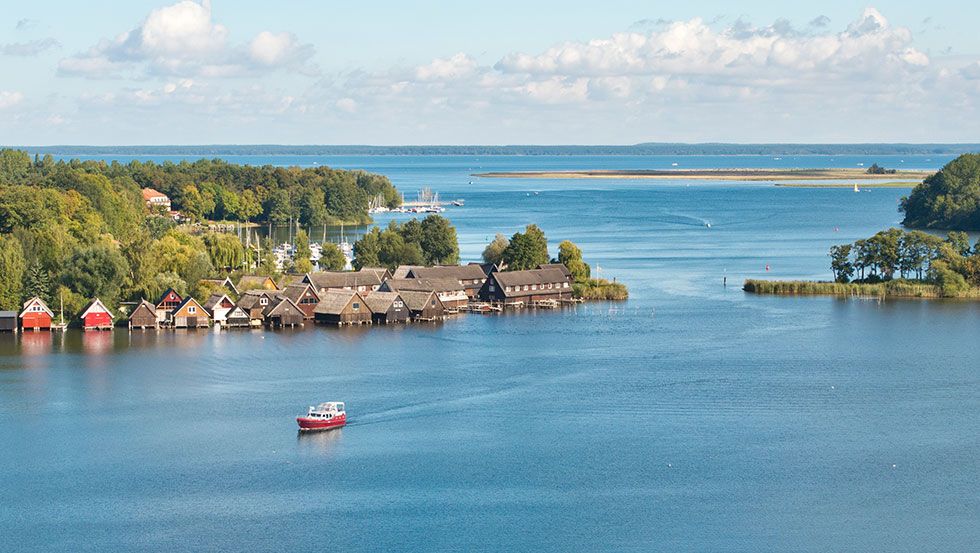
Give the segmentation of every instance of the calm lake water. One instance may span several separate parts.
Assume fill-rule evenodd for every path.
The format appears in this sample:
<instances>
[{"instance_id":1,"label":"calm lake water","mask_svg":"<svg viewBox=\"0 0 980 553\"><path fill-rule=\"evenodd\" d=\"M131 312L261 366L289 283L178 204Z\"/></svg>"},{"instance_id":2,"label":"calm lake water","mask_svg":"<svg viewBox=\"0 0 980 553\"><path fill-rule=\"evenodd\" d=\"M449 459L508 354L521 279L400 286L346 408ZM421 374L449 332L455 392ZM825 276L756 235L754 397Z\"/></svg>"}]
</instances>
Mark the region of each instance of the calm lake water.
<instances>
[{"instance_id":1,"label":"calm lake water","mask_svg":"<svg viewBox=\"0 0 980 553\"><path fill-rule=\"evenodd\" d=\"M976 360L980 303L754 297L739 290L744 278L829 278L827 248L898 224L897 202L907 189L797 189L757 183L477 179L470 173L495 170L698 167L853 167L860 163L935 170L949 157L439 157L289 157L232 157L237 162L355 167L385 173L409 196L422 185L467 203L446 213L458 228L464 261L476 260L486 240L533 222L543 227L552 241L575 240L600 275L629 283L631 300L552 312L460 317L442 324L362 329L309 328L295 331L25 334L0 336L0 549L15 551L321 551L502 550L535 551L975 551L980 549L980 381ZM293 418L311 403L346 400L351 422L343 431L297 437Z\"/></svg>"}]
</instances>

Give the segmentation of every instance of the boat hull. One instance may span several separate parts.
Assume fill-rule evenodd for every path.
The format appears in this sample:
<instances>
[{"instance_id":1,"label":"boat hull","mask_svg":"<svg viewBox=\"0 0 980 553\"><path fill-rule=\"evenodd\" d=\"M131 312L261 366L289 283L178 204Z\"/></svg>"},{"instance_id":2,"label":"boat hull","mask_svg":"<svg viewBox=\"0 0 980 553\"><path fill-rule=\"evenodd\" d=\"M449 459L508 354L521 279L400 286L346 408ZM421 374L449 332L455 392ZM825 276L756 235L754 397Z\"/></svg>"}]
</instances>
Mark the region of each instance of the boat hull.
<instances>
[{"instance_id":1,"label":"boat hull","mask_svg":"<svg viewBox=\"0 0 980 553\"><path fill-rule=\"evenodd\" d=\"M346 415L342 415L328 420L310 418L308 417L297 417L296 420L299 427L300 431L318 431L329 430L345 426L346 422Z\"/></svg>"}]
</instances>

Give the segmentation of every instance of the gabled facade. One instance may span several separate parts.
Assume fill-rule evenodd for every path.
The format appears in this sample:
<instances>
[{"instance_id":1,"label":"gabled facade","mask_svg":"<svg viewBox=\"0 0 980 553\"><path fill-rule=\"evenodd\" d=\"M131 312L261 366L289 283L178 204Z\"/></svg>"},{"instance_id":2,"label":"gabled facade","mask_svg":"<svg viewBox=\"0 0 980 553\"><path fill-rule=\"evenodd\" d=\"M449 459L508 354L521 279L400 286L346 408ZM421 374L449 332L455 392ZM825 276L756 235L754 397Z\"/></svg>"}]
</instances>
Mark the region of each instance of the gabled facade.
<instances>
[{"instance_id":1,"label":"gabled facade","mask_svg":"<svg viewBox=\"0 0 980 553\"><path fill-rule=\"evenodd\" d=\"M314 311L316 323L341 325L350 324L370 324L372 320L372 313L369 307L365 304L364 299L359 293L354 291L341 290L324 292L321 296L321 300Z\"/></svg>"},{"instance_id":2,"label":"gabled facade","mask_svg":"<svg viewBox=\"0 0 980 553\"><path fill-rule=\"evenodd\" d=\"M188 297L171 313L170 318L174 328L197 328L208 327L210 323L210 317L208 313L200 303L192 297Z\"/></svg>"},{"instance_id":3,"label":"gabled facade","mask_svg":"<svg viewBox=\"0 0 980 553\"><path fill-rule=\"evenodd\" d=\"M239 294L239 291L235 284L231 281L230 277L226 277L223 279L202 279L202 283L210 285L216 288L223 288L229 294L233 294L236 298Z\"/></svg>"},{"instance_id":4,"label":"gabled facade","mask_svg":"<svg viewBox=\"0 0 980 553\"><path fill-rule=\"evenodd\" d=\"M158 328L159 324L156 313L156 306L143 298L137 305L129 316L128 323L130 329L154 329Z\"/></svg>"},{"instance_id":5,"label":"gabled facade","mask_svg":"<svg viewBox=\"0 0 980 553\"><path fill-rule=\"evenodd\" d=\"M364 300L372 313L372 321L376 324L400 323L407 322L410 318L410 311L401 297L397 292L388 292L376 291L365 297Z\"/></svg>"},{"instance_id":6,"label":"gabled facade","mask_svg":"<svg viewBox=\"0 0 980 553\"><path fill-rule=\"evenodd\" d=\"M262 290L250 290L243 293L236 305L248 315L251 326L260 326L264 323L265 317L264 312L276 299L276 295L270 291Z\"/></svg>"},{"instance_id":7,"label":"gabled facade","mask_svg":"<svg viewBox=\"0 0 980 553\"><path fill-rule=\"evenodd\" d=\"M455 279L461 284L468 298L472 300L477 298L480 290L487 278L487 274L480 265L472 264L460 266L459 265L445 266L421 267L411 267L407 272L406 278L421 279Z\"/></svg>"},{"instance_id":8,"label":"gabled facade","mask_svg":"<svg viewBox=\"0 0 980 553\"><path fill-rule=\"evenodd\" d=\"M184 301L184 298L172 288L168 288L161 296L156 305L156 313L158 322L163 323L168 321L169 314Z\"/></svg>"},{"instance_id":9,"label":"gabled facade","mask_svg":"<svg viewBox=\"0 0 980 553\"><path fill-rule=\"evenodd\" d=\"M302 311L305 319L313 319L315 309L320 300L320 296L311 284L302 281L301 283L288 285L280 292L280 295L289 299Z\"/></svg>"},{"instance_id":10,"label":"gabled facade","mask_svg":"<svg viewBox=\"0 0 980 553\"><path fill-rule=\"evenodd\" d=\"M83 330L112 330L113 324L114 316L104 304L97 298L93 298L85 307L82 311L79 317L82 323Z\"/></svg>"},{"instance_id":11,"label":"gabled facade","mask_svg":"<svg viewBox=\"0 0 980 553\"><path fill-rule=\"evenodd\" d=\"M203 307L208 313L214 322L223 324L226 321L228 313L235 307L235 303L231 300L229 296L225 294L212 294L205 303Z\"/></svg>"},{"instance_id":12,"label":"gabled facade","mask_svg":"<svg viewBox=\"0 0 980 553\"><path fill-rule=\"evenodd\" d=\"M24 330L50 330L54 314L40 297L35 297L24 303L22 311L20 315L21 327Z\"/></svg>"},{"instance_id":13,"label":"gabled facade","mask_svg":"<svg viewBox=\"0 0 980 553\"><path fill-rule=\"evenodd\" d=\"M265 324L270 327L275 328L302 326L305 318L305 314L290 298L283 296L279 296L273 304L270 304L264 312L265 318Z\"/></svg>"},{"instance_id":14,"label":"gabled facade","mask_svg":"<svg viewBox=\"0 0 980 553\"><path fill-rule=\"evenodd\" d=\"M405 303L410 312L410 316L413 321L435 321L444 319L446 315L446 309L436 293L429 291L401 291L400 295Z\"/></svg>"},{"instance_id":15,"label":"gabled facade","mask_svg":"<svg viewBox=\"0 0 980 553\"><path fill-rule=\"evenodd\" d=\"M236 305L228 312L222 326L229 328L239 328L251 326L251 321L247 311Z\"/></svg>"}]
</instances>

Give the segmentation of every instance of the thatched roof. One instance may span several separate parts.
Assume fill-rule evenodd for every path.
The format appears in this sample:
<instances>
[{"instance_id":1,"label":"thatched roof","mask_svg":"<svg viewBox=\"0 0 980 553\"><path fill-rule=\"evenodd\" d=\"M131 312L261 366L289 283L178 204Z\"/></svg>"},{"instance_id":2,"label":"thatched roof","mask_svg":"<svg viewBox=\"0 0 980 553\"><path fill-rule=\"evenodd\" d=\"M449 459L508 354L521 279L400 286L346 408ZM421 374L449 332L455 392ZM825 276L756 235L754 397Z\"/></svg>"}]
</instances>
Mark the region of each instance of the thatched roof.
<instances>
[{"instance_id":1,"label":"thatched roof","mask_svg":"<svg viewBox=\"0 0 980 553\"><path fill-rule=\"evenodd\" d=\"M452 278L468 284L475 280L482 282L487 276L483 269L478 265L453 265L449 266L417 267L410 269L406 278Z\"/></svg>"},{"instance_id":2,"label":"thatched roof","mask_svg":"<svg viewBox=\"0 0 980 553\"><path fill-rule=\"evenodd\" d=\"M571 278L571 273L567 267L562 263L549 263L547 264L542 264L537 267L539 269L555 269L560 271L566 278Z\"/></svg>"},{"instance_id":3,"label":"thatched roof","mask_svg":"<svg viewBox=\"0 0 980 553\"><path fill-rule=\"evenodd\" d=\"M386 292L376 291L364 297L364 302L370 309L373 313L382 313L390 309L394 301L400 299L399 293L395 292Z\"/></svg>"},{"instance_id":4,"label":"thatched roof","mask_svg":"<svg viewBox=\"0 0 980 553\"><path fill-rule=\"evenodd\" d=\"M399 294L402 299L410 310L415 311L422 311L428 306L432 298L441 303L435 293L430 291L402 291Z\"/></svg>"},{"instance_id":5,"label":"thatched roof","mask_svg":"<svg viewBox=\"0 0 980 553\"><path fill-rule=\"evenodd\" d=\"M385 282L387 288L391 291L423 291L446 292L462 291L464 288L458 279L452 278L418 278L396 279L392 278Z\"/></svg>"},{"instance_id":6,"label":"thatched roof","mask_svg":"<svg viewBox=\"0 0 980 553\"><path fill-rule=\"evenodd\" d=\"M322 296L314 311L315 313L337 315L341 314L346 307L355 297L360 298L359 294L351 290L330 290L320 295Z\"/></svg>"},{"instance_id":7,"label":"thatched roof","mask_svg":"<svg viewBox=\"0 0 980 553\"><path fill-rule=\"evenodd\" d=\"M360 286L372 287L380 285L382 281L376 272L332 272L313 272L306 275L306 279L318 290L327 289L340 289L349 288L354 289Z\"/></svg>"}]
</instances>

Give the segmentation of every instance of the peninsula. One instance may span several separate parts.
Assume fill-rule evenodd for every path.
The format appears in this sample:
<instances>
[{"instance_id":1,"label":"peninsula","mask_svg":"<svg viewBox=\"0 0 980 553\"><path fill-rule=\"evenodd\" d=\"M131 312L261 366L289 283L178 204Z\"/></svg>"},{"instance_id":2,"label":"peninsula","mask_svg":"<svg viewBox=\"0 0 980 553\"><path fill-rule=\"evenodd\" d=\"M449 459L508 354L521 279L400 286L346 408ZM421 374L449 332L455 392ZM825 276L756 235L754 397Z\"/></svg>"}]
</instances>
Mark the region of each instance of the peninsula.
<instances>
[{"instance_id":1,"label":"peninsula","mask_svg":"<svg viewBox=\"0 0 980 553\"><path fill-rule=\"evenodd\" d=\"M731 169L681 169L659 170L595 170L559 171L490 172L473 174L477 177L496 178L563 179L642 179L689 180L780 181L882 180L883 175L870 173L864 168L806 169L759 169L733 168ZM888 180L904 179L919 181L934 174L927 171L898 171L887 175Z\"/></svg>"}]
</instances>

